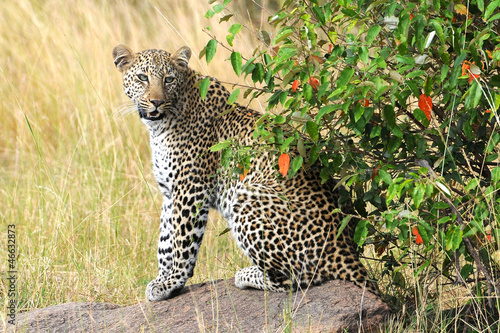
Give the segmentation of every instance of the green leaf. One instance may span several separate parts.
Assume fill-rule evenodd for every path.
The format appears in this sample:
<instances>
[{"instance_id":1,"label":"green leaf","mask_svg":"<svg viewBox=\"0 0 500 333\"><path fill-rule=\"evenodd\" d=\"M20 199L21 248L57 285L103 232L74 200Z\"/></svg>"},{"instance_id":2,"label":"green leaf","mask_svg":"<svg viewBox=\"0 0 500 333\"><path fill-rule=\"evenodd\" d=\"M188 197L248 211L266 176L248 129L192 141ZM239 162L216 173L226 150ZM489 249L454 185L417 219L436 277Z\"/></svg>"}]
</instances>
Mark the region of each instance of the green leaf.
<instances>
[{"instance_id":1,"label":"green leaf","mask_svg":"<svg viewBox=\"0 0 500 333\"><path fill-rule=\"evenodd\" d=\"M224 16L219 20L219 23L230 21L229 20L232 16L233 18L233 14L229 14Z\"/></svg>"},{"instance_id":2,"label":"green leaf","mask_svg":"<svg viewBox=\"0 0 500 333\"><path fill-rule=\"evenodd\" d=\"M362 62L363 60L363 63L368 64L369 62L369 53L367 47L363 46L362 45L359 49L359 57Z\"/></svg>"},{"instance_id":3,"label":"green leaf","mask_svg":"<svg viewBox=\"0 0 500 333\"><path fill-rule=\"evenodd\" d=\"M416 208L418 209L424 197L425 191L425 185L420 183L417 183L413 190L412 197Z\"/></svg>"},{"instance_id":4,"label":"green leaf","mask_svg":"<svg viewBox=\"0 0 500 333\"><path fill-rule=\"evenodd\" d=\"M460 244L462 240L463 235L463 231L458 226L454 225L450 225L449 229L446 234L446 249L447 251L452 250L457 250L460 246Z\"/></svg>"},{"instance_id":5,"label":"green leaf","mask_svg":"<svg viewBox=\"0 0 500 333\"><path fill-rule=\"evenodd\" d=\"M220 4L217 4L213 6L213 11L214 9L215 13L220 13L223 9L224 11L224 6Z\"/></svg>"},{"instance_id":6,"label":"green leaf","mask_svg":"<svg viewBox=\"0 0 500 333\"><path fill-rule=\"evenodd\" d=\"M341 88L345 86L349 81L352 77L354 73L354 69L350 67L347 67L341 72L336 83L337 84L337 88Z\"/></svg>"},{"instance_id":7,"label":"green leaf","mask_svg":"<svg viewBox=\"0 0 500 333\"><path fill-rule=\"evenodd\" d=\"M207 94L208 88L210 84L210 79L207 77L200 81L200 86L199 86L201 98L204 100Z\"/></svg>"},{"instance_id":8,"label":"green leaf","mask_svg":"<svg viewBox=\"0 0 500 333\"><path fill-rule=\"evenodd\" d=\"M226 148L230 147L231 143L230 141L222 141L224 142L220 142L210 147L210 151L215 152L219 151Z\"/></svg>"},{"instance_id":9,"label":"green leaf","mask_svg":"<svg viewBox=\"0 0 500 333\"><path fill-rule=\"evenodd\" d=\"M205 17L205 18L209 18L208 19L212 18L215 14L215 12L211 9L210 9L206 12Z\"/></svg>"},{"instance_id":10,"label":"green leaf","mask_svg":"<svg viewBox=\"0 0 500 333\"><path fill-rule=\"evenodd\" d=\"M365 110L364 109L361 105L360 103L357 103L355 108L354 109L354 120L356 124L363 115Z\"/></svg>"},{"instance_id":11,"label":"green leaf","mask_svg":"<svg viewBox=\"0 0 500 333\"><path fill-rule=\"evenodd\" d=\"M470 191L476 188L479 184L478 179L476 178L472 178L470 182L466 185L465 189L467 190L465 191Z\"/></svg>"},{"instance_id":12,"label":"green leaf","mask_svg":"<svg viewBox=\"0 0 500 333\"><path fill-rule=\"evenodd\" d=\"M262 64L261 63L257 63L255 66L254 70L252 72L252 79L254 83L258 82L262 82L264 78L265 72L265 70Z\"/></svg>"},{"instance_id":13,"label":"green leaf","mask_svg":"<svg viewBox=\"0 0 500 333\"><path fill-rule=\"evenodd\" d=\"M451 218L450 216L446 216L441 218L437 221L437 225L443 224L448 222L452 219Z\"/></svg>"},{"instance_id":14,"label":"green leaf","mask_svg":"<svg viewBox=\"0 0 500 333\"><path fill-rule=\"evenodd\" d=\"M380 137L381 133L381 127L377 126L375 127L373 127L370 133L370 139L377 137Z\"/></svg>"},{"instance_id":15,"label":"green leaf","mask_svg":"<svg viewBox=\"0 0 500 333\"><path fill-rule=\"evenodd\" d=\"M448 203L440 201L438 201L434 203L433 206L434 209L446 209L450 208L450 205Z\"/></svg>"},{"instance_id":16,"label":"green leaf","mask_svg":"<svg viewBox=\"0 0 500 333\"><path fill-rule=\"evenodd\" d=\"M383 113L385 119L390 127L395 127L396 124L395 119L395 115L393 106L389 104L388 104L384 106Z\"/></svg>"},{"instance_id":17,"label":"green leaf","mask_svg":"<svg viewBox=\"0 0 500 333\"><path fill-rule=\"evenodd\" d=\"M260 30L257 36L266 46L270 46L271 44L271 39L270 35L267 31L263 30Z\"/></svg>"},{"instance_id":18,"label":"green leaf","mask_svg":"<svg viewBox=\"0 0 500 333\"><path fill-rule=\"evenodd\" d=\"M412 57L408 57L397 54L396 57L395 57L398 62L407 64L411 65L415 65L415 59Z\"/></svg>"},{"instance_id":19,"label":"green leaf","mask_svg":"<svg viewBox=\"0 0 500 333\"><path fill-rule=\"evenodd\" d=\"M433 86L434 80L433 82L432 76L427 76L424 83L424 93L426 96L430 96L433 90Z\"/></svg>"},{"instance_id":20,"label":"green leaf","mask_svg":"<svg viewBox=\"0 0 500 333\"><path fill-rule=\"evenodd\" d=\"M279 125L280 124L284 124L286 121L286 117L280 115L276 115L274 119L274 123Z\"/></svg>"},{"instance_id":21,"label":"green leaf","mask_svg":"<svg viewBox=\"0 0 500 333\"><path fill-rule=\"evenodd\" d=\"M295 140L295 137L292 136L292 137L287 138L283 143L281 147L281 152L284 152L287 147ZM300 153L300 150L299 151Z\"/></svg>"},{"instance_id":22,"label":"green leaf","mask_svg":"<svg viewBox=\"0 0 500 333\"><path fill-rule=\"evenodd\" d=\"M311 140L316 141L319 139L319 133L318 128L315 122L311 121L308 121L306 124L306 130L309 135L311 139Z\"/></svg>"},{"instance_id":23,"label":"green leaf","mask_svg":"<svg viewBox=\"0 0 500 333\"><path fill-rule=\"evenodd\" d=\"M356 227L354 235L354 240L358 246L361 246L364 242L365 239L368 234L368 226L369 222L366 220L361 220Z\"/></svg>"},{"instance_id":24,"label":"green leaf","mask_svg":"<svg viewBox=\"0 0 500 333\"><path fill-rule=\"evenodd\" d=\"M206 49L206 58L207 64L212 60L216 52L217 46L217 42L215 39L211 39L207 44Z\"/></svg>"},{"instance_id":25,"label":"green leaf","mask_svg":"<svg viewBox=\"0 0 500 333\"><path fill-rule=\"evenodd\" d=\"M493 132L492 134L485 150L485 153L488 154L492 152L498 145L500 141L500 134L497 132Z\"/></svg>"},{"instance_id":26,"label":"green leaf","mask_svg":"<svg viewBox=\"0 0 500 333\"><path fill-rule=\"evenodd\" d=\"M487 7L484 12L483 18L484 20L488 20L488 19L493 12L493 11L499 7L500 7L500 1L498 0L494 0L496 1L492 1Z\"/></svg>"},{"instance_id":27,"label":"green leaf","mask_svg":"<svg viewBox=\"0 0 500 333\"><path fill-rule=\"evenodd\" d=\"M318 111L318 113L316 116L316 121L319 121L324 115L329 113L337 109L339 107L336 105L330 105L332 104L324 106Z\"/></svg>"},{"instance_id":28,"label":"green leaf","mask_svg":"<svg viewBox=\"0 0 500 333\"><path fill-rule=\"evenodd\" d=\"M392 275L392 280L395 285L399 287L404 289L406 287L406 283L404 275L399 271L394 271Z\"/></svg>"},{"instance_id":29,"label":"green leaf","mask_svg":"<svg viewBox=\"0 0 500 333\"><path fill-rule=\"evenodd\" d=\"M273 42L274 45L276 45L285 39L293 33L293 29L290 27L286 27L280 31L276 36Z\"/></svg>"},{"instance_id":30,"label":"green leaf","mask_svg":"<svg viewBox=\"0 0 500 333\"><path fill-rule=\"evenodd\" d=\"M388 172L382 169L379 170L379 175L380 177L385 183L389 185L392 184L392 179Z\"/></svg>"},{"instance_id":31,"label":"green leaf","mask_svg":"<svg viewBox=\"0 0 500 333\"><path fill-rule=\"evenodd\" d=\"M239 95L240 91L240 89L234 89L236 90L232 91L231 95L229 96L227 104L231 105L232 104L236 101Z\"/></svg>"},{"instance_id":32,"label":"green leaf","mask_svg":"<svg viewBox=\"0 0 500 333\"><path fill-rule=\"evenodd\" d=\"M498 13L496 14L489 19L488 22L490 22L500 19L500 13Z\"/></svg>"},{"instance_id":33,"label":"green leaf","mask_svg":"<svg viewBox=\"0 0 500 333\"><path fill-rule=\"evenodd\" d=\"M371 46L374 40L380 32L381 30L381 26L379 25L374 25L372 26L371 26L367 33L365 40L366 44Z\"/></svg>"},{"instance_id":34,"label":"green leaf","mask_svg":"<svg viewBox=\"0 0 500 333\"><path fill-rule=\"evenodd\" d=\"M236 24L232 24L231 26L228 30L228 32L234 35L235 35L241 30L242 26L240 23L234 23Z\"/></svg>"},{"instance_id":35,"label":"green leaf","mask_svg":"<svg viewBox=\"0 0 500 333\"><path fill-rule=\"evenodd\" d=\"M431 23L438 37L441 41L443 43L445 42L445 38L442 26L443 24L443 23L436 20L431 20Z\"/></svg>"},{"instance_id":36,"label":"green leaf","mask_svg":"<svg viewBox=\"0 0 500 333\"><path fill-rule=\"evenodd\" d=\"M429 244L429 236L426 229L421 225L418 225L417 227L419 235L420 235L424 243L425 244Z\"/></svg>"},{"instance_id":37,"label":"green leaf","mask_svg":"<svg viewBox=\"0 0 500 333\"><path fill-rule=\"evenodd\" d=\"M232 52L230 58L233 69L236 74L236 75L240 76L242 67L242 57L240 53L238 52Z\"/></svg>"},{"instance_id":38,"label":"green leaf","mask_svg":"<svg viewBox=\"0 0 500 333\"><path fill-rule=\"evenodd\" d=\"M421 109L417 108L415 110L414 108L413 114L416 120L417 120L427 127L429 126L429 120L427 117L427 116Z\"/></svg>"},{"instance_id":39,"label":"green leaf","mask_svg":"<svg viewBox=\"0 0 500 333\"><path fill-rule=\"evenodd\" d=\"M307 84L306 83L303 87L303 95L305 100L309 102L312 98L312 89L311 85Z\"/></svg>"},{"instance_id":40,"label":"green leaf","mask_svg":"<svg viewBox=\"0 0 500 333\"><path fill-rule=\"evenodd\" d=\"M482 12L484 11L484 0L479 0L475 1L477 2L478 9Z\"/></svg>"},{"instance_id":41,"label":"green leaf","mask_svg":"<svg viewBox=\"0 0 500 333\"><path fill-rule=\"evenodd\" d=\"M345 15L349 17L353 17L356 16L356 12L354 10L347 8L345 8L341 10Z\"/></svg>"},{"instance_id":42,"label":"green leaf","mask_svg":"<svg viewBox=\"0 0 500 333\"><path fill-rule=\"evenodd\" d=\"M471 87L469 96L470 100L470 108L476 108L479 103L482 95L482 91L480 86L477 81L473 81Z\"/></svg>"},{"instance_id":43,"label":"green leaf","mask_svg":"<svg viewBox=\"0 0 500 333\"><path fill-rule=\"evenodd\" d=\"M233 46L234 37L236 36L230 34L226 36L226 40L230 46Z\"/></svg>"},{"instance_id":44,"label":"green leaf","mask_svg":"<svg viewBox=\"0 0 500 333\"><path fill-rule=\"evenodd\" d=\"M298 170L299 170L303 163L303 159L301 155L294 157L291 164L291 168L293 172L293 174L296 174Z\"/></svg>"},{"instance_id":45,"label":"green leaf","mask_svg":"<svg viewBox=\"0 0 500 333\"><path fill-rule=\"evenodd\" d=\"M492 169L491 174L491 178L493 183L495 183L500 182L500 167L496 167Z\"/></svg>"},{"instance_id":46,"label":"green leaf","mask_svg":"<svg viewBox=\"0 0 500 333\"><path fill-rule=\"evenodd\" d=\"M314 6L312 9L317 19L319 20L321 24L325 24L325 16L322 8L317 6Z\"/></svg>"},{"instance_id":47,"label":"green leaf","mask_svg":"<svg viewBox=\"0 0 500 333\"><path fill-rule=\"evenodd\" d=\"M255 61L255 57L249 59L242 68L242 72L246 73L247 74L251 73L254 70L255 66L253 63Z\"/></svg>"},{"instance_id":48,"label":"green leaf","mask_svg":"<svg viewBox=\"0 0 500 333\"><path fill-rule=\"evenodd\" d=\"M425 71L421 70L416 70L418 71L413 71L407 74L406 77L408 79L416 78L417 77L425 76L428 74Z\"/></svg>"},{"instance_id":49,"label":"green leaf","mask_svg":"<svg viewBox=\"0 0 500 333\"><path fill-rule=\"evenodd\" d=\"M337 236L336 234L336 239L340 236L342 232L348 224L352 218L353 216L349 214L345 217L343 219L339 228L338 229Z\"/></svg>"},{"instance_id":50,"label":"green leaf","mask_svg":"<svg viewBox=\"0 0 500 333\"><path fill-rule=\"evenodd\" d=\"M460 272L460 274L462 277L462 278L464 281L468 279L470 275L474 270L473 268L474 268L471 264L467 264L463 266Z\"/></svg>"},{"instance_id":51,"label":"green leaf","mask_svg":"<svg viewBox=\"0 0 500 333\"><path fill-rule=\"evenodd\" d=\"M419 88L414 81L410 80L405 82L408 86L415 97L418 99L420 95L420 90Z\"/></svg>"}]
</instances>

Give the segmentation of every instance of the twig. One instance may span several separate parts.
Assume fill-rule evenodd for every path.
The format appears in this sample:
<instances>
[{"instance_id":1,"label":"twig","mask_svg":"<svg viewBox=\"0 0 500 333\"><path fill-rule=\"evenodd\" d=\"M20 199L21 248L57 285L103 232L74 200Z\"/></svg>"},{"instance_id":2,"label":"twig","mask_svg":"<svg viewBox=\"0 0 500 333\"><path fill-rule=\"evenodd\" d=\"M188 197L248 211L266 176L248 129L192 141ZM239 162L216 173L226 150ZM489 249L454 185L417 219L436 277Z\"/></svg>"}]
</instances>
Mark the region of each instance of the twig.
<instances>
[{"instance_id":1,"label":"twig","mask_svg":"<svg viewBox=\"0 0 500 333\"><path fill-rule=\"evenodd\" d=\"M358 333L361 333L362 331L362 316L363 306L364 296L365 294L367 281L365 279L365 281L362 294L360 303L360 307L359 320Z\"/></svg>"}]
</instances>

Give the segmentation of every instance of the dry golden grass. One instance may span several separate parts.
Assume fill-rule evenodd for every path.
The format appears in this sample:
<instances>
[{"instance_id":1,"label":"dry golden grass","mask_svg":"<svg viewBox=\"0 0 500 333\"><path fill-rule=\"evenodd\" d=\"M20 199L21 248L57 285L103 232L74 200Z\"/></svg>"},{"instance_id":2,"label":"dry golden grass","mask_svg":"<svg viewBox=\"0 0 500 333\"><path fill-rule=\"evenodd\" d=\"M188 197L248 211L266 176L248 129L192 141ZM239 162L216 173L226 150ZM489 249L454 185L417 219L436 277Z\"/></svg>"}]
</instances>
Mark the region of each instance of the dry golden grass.
<instances>
[{"instance_id":1,"label":"dry golden grass","mask_svg":"<svg viewBox=\"0 0 500 333\"><path fill-rule=\"evenodd\" d=\"M126 304L142 301L146 283L156 275L156 253L161 197L151 173L148 132L135 114L116 117L116 112L130 105L121 87L121 77L114 67L110 51L117 43L125 43L134 49L161 48L172 51L187 43L194 51L191 67L226 81L236 81L225 60L229 54L220 49L210 66L196 56L210 39L201 29L211 24L212 33L223 38L227 32L227 25L205 19L204 15L210 5L204 0L177 2L175 6L166 1L97 1L22 0L0 2L0 68L1 73L0 170L1 233L0 272L7 271L6 225L16 224L18 309L22 311L70 301L103 301ZM228 235L217 236L224 228L215 214L210 222L195 274L190 283L233 276L236 270L247 263ZM2 279L0 294L2 301L1 318L5 324L6 282ZM248 45L248 50L253 50L248 31L240 34L239 45Z\"/></svg>"}]
</instances>

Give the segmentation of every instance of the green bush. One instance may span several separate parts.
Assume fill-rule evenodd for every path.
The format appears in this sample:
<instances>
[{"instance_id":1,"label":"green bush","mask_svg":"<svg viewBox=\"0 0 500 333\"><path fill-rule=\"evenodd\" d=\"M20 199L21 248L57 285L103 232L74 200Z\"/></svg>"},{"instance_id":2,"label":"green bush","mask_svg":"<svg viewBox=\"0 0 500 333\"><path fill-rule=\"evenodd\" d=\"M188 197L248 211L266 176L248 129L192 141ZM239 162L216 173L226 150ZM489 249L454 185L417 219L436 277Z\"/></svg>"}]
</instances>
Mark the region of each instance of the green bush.
<instances>
[{"instance_id":1,"label":"green bush","mask_svg":"<svg viewBox=\"0 0 500 333\"><path fill-rule=\"evenodd\" d=\"M243 94L252 98L267 94L268 111L257 124L255 136L260 138L265 148L276 154L290 154L291 161L287 176L292 178L298 170L321 162L323 181L333 176L352 192L360 222L357 226L355 238L359 246L371 245L385 265L376 278L388 277L386 299L397 307L404 301L396 291L409 288L403 270L411 266L421 290L426 291L438 279L461 285L474 300L475 309L488 314L498 315L498 285L500 226L500 168L499 164L500 48L500 1L477 0L461 3L439 0L387 1L342 0L334 2L307 0L287 0L279 11L268 18L275 31L257 31L261 45L254 50L236 51L235 37L243 26L239 23L233 23L225 40L211 40L202 53L210 61L219 43L231 50L230 62L236 74L251 78L258 88L250 87ZM239 173L250 166L251 149L238 149L237 154L225 152L227 156L238 159ZM226 8L228 0L207 12L207 18L224 11L223 20L229 20L233 14ZM234 144L226 143L218 148L234 151ZM230 99L233 103L242 89L235 89Z\"/></svg>"}]
</instances>

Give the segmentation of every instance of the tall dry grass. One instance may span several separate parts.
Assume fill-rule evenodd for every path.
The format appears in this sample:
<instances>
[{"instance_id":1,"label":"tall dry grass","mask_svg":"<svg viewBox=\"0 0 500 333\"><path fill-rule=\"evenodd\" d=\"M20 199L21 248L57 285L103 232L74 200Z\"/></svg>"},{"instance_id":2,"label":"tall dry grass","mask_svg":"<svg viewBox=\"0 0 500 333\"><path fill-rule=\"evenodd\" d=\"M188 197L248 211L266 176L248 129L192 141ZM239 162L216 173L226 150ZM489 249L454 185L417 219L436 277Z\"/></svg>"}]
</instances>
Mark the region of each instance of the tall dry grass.
<instances>
[{"instance_id":1,"label":"tall dry grass","mask_svg":"<svg viewBox=\"0 0 500 333\"><path fill-rule=\"evenodd\" d=\"M146 283L156 275L156 253L161 197L151 173L147 130L135 114L115 117L115 112L130 105L121 88L121 77L114 67L111 51L115 44L124 43L136 50L151 48L161 48L172 51L183 45L189 45L195 53L190 65L200 71L227 81L236 81L225 60L229 54L221 50L209 66L196 56L210 39L201 29L211 24L211 34L224 38L228 27L203 18L209 6L206 0L195 0L180 2L152 0L148 1L110 1L9 0L0 2L0 68L1 75L0 156L0 217L1 221L0 272L7 272L7 225L16 224L18 311L24 311L70 301L102 301L124 304L142 301ZM210 221L195 273L190 283L232 276L236 270L247 263L227 234L217 236L224 228L215 215ZM1 317L5 324L6 281L0 283ZM248 50L254 50L249 31L240 34L239 45L248 45Z\"/></svg>"}]
</instances>

